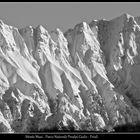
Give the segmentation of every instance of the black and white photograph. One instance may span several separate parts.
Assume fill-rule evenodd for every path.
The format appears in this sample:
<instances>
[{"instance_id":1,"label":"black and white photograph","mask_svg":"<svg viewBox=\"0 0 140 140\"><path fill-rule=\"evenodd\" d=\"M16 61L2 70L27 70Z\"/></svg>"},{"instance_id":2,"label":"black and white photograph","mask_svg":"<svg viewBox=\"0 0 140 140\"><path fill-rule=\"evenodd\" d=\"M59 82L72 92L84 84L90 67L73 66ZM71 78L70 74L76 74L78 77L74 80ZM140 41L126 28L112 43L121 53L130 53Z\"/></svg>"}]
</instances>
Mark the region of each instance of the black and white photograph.
<instances>
[{"instance_id":1,"label":"black and white photograph","mask_svg":"<svg viewBox=\"0 0 140 140\"><path fill-rule=\"evenodd\" d=\"M0 137L8 135L12 138L13 135L22 135L26 139L58 138L65 139L97 139L105 135L119 136L122 134L140 134L140 2L0 2Z\"/></svg>"}]
</instances>

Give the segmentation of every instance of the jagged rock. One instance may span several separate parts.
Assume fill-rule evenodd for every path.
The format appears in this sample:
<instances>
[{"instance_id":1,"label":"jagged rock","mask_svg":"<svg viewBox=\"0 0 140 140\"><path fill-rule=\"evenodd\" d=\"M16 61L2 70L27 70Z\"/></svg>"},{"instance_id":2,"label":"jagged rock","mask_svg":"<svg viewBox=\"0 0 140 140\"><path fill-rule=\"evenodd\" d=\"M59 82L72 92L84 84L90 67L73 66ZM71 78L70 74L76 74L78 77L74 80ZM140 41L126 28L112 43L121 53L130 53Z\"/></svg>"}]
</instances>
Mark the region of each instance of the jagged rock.
<instances>
[{"instance_id":1,"label":"jagged rock","mask_svg":"<svg viewBox=\"0 0 140 140\"><path fill-rule=\"evenodd\" d=\"M73 29L69 29L64 33L58 28L50 33L41 25L40 25L35 28L30 26L20 29L7 25L2 21L0 21L0 132L7 132L11 133L22 132L40 132L57 130L62 131L113 131L114 128L129 124L137 124L140 120L140 91L139 84L140 44L139 40L140 30L140 17L134 17L128 14L124 14L110 21L104 20L94 20L90 23L83 22L76 25ZM52 33L56 36L53 40Z\"/></svg>"}]
</instances>

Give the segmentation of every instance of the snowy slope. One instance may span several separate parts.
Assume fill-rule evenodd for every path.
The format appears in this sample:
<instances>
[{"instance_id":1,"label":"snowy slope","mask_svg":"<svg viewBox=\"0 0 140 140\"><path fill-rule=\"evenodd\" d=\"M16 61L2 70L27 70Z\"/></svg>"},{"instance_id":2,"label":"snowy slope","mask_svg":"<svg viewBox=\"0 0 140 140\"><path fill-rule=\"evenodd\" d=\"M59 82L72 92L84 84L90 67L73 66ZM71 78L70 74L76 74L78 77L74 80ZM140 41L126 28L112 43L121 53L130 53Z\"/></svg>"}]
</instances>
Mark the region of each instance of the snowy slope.
<instances>
[{"instance_id":1,"label":"snowy slope","mask_svg":"<svg viewBox=\"0 0 140 140\"><path fill-rule=\"evenodd\" d=\"M0 20L0 132L10 132L12 133L21 132L49 131L55 129L62 131L67 130L104 131L102 130L113 131L114 127L119 125L138 122L140 119L139 98L139 43L139 39L140 29L138 21L139 20L127 14L125 14L110 21L102 20L94 20L90 23L83 22L68 30L64 33L58 28L53 31L57 39L53 40L50 33L41 25L40 25L35 28L30 26L20 29L7 25Z\"/></svg>"}]
</instances>

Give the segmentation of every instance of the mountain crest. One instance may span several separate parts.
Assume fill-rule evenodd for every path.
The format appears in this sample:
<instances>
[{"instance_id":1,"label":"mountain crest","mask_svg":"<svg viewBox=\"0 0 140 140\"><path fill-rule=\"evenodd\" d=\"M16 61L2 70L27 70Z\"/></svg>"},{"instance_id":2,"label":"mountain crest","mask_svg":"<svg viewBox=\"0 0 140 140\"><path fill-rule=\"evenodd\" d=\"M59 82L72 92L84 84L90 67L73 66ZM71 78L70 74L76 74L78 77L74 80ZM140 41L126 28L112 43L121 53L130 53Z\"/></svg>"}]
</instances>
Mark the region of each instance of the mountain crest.
<instances>
[{"instance_id":1,"label":"mountain crest","mask_svg":"<svg viewBox=\"0 0 140 140\"><path fill-rule=\"evenodd\" d=\"M68 29L64 34L58 27L50 33L41 24L36 27L28 26L20 29L7 25L1 20L0 23L0 95L0 131L14 133L18 132L49 131L55 128L59 131L67 130L92 131L113 131L116 126L120 126L126 124L133 124L140 121L140 90L139 86L140 82L140 67L139 69L140 59L140 35L139 18L128 14L124 14L111 20L93 20L89 23L83 22L75 25L73 29Z\"/></svg>"}]
</instances>

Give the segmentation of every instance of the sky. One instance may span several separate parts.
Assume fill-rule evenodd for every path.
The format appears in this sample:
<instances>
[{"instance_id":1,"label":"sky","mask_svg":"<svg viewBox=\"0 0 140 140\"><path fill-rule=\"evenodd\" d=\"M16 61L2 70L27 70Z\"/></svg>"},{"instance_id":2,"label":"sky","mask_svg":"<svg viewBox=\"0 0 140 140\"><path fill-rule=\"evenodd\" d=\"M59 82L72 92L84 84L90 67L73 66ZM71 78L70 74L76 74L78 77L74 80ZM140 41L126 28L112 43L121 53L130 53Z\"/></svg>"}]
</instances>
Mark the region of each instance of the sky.
<instances>
[{"instance_id":1,"label":"sky","mask_svg":"<svg viewBox=\"0 0 140 140\"><path fill-rule=\"evenodd\" d=\"M30 25L34 27L41 24L42 25L49 31L53 30L56 28L60 28L63 32L70 28L72 28L77 24L84 21L88 23L95 19L97 20L100 19L105 19L110 20L121 15L125 13L127 13L134 16L140 16L140 3L138 2L111 2L60 2L10 2L0 2L0 19L6 24L14 26L18 28L22 28L26 26Z\"/></svg>"}]
</instances>

